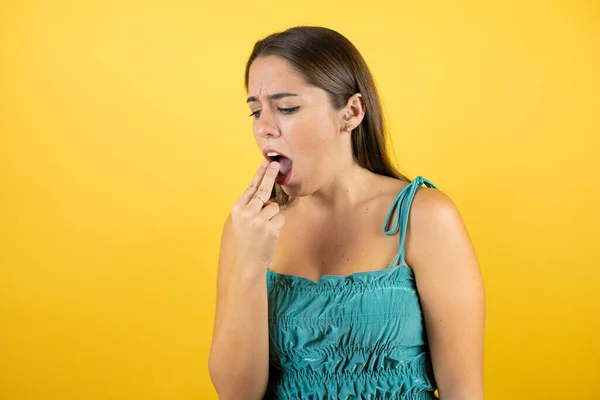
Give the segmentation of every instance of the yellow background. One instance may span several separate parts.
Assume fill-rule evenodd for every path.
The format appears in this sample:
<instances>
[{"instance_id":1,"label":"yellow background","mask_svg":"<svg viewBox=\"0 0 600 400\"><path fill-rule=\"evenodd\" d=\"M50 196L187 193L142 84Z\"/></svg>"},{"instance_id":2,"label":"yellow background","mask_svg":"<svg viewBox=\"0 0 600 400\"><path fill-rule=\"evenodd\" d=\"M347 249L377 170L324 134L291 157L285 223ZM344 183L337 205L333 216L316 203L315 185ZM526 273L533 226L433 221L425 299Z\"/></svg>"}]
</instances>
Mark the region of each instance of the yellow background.
<instances>
[{"instance_id":1,"label":"yellow background","mask_svg":"<svg viewBox=\"0 0 600 400\"><path fill-rule=\"evenodd\" d=\"M595 381L600 375L600 196L599 183L600 87L600 5L597 1L473 2L392 1L212 2L171 0L162 2L120 1L2 1L0 7L0 399L216 399L206 369L212 326L218 246L222 225L235 199L246 186L261 158L253 139L243 87L243 67L255 39L297 24L327 25L347 36L364 55L378 82L390 124L398 165L409 176L424 175L451 196L460 208L476 247L487 288L486 399L576 399L597 397Z\"/></svg>"}]
</instances>

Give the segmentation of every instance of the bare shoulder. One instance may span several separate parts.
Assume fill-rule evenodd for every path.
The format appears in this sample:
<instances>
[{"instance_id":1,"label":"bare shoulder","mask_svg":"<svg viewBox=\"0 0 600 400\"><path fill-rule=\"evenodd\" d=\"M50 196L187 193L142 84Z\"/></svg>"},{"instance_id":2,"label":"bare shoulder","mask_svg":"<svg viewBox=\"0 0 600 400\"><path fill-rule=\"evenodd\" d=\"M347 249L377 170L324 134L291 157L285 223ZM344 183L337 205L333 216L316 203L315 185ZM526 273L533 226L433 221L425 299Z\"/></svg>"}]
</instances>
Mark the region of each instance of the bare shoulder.
<instances>
[{"instance_id":1,"label":"bare shoulder","mask_svg":"<svg viewBox=\"0 0 600 400\"><path fill-rule=\"evenodd\" d=\"M421 214L425 211L431 212L432 209L436 209L439 212L447 211L452 209L457 210L451 199L441 190L427 187L419 187L416 192L411 208L411 213ZM389 207L392 201L404 188L413 183L399 179L382 176L374 185L378 187L376 199L381 201L381 205Z\"/></svg>"},{"instance_id":2,"label":"bare shoulder","mask_svg":"<svg viewBox=\"0 0 600 400\"><path fill-rule=\"evenodd\" d=\"M452 222L457 223L456 218L459 217L459 211L453 200L442 190L428 187L421 187L416 191L411 208L413 219L418 219L420 223L426 223L431 224Z\"/></svg>"},{"instance_id":3,"label":"bare shoulder","mask_svg":"<svg viewBox=\"0 0 600 400\"><path fill-rule=\"evenodd\" d=\"M448 267L449 260L464 260L463 265L476 265L474 252L469 234L458 208L452 199L445 193L438 189L423 187L416 191L410 211L406 243L406 261L418 273L425 269L432 271L441 268Z\"/></svg>"},{"instance_id":4,"label":"bare shoulder","mask_svg":"<svg viewBox=\"0 0 600 400\"><path fill-rule=\"evenodd\" d=\"M409 222L412 236L429 241L438 239L446 234L454 233L458 230L462 230L464 227L460 213L453 200L444 192L438 189L426 187L420 187L416 192L411 207L411 211L409 215ZM431 234L436 232L439 236ZM436 243L425 243L431 245Z\"/></svg>"}]
</instances>

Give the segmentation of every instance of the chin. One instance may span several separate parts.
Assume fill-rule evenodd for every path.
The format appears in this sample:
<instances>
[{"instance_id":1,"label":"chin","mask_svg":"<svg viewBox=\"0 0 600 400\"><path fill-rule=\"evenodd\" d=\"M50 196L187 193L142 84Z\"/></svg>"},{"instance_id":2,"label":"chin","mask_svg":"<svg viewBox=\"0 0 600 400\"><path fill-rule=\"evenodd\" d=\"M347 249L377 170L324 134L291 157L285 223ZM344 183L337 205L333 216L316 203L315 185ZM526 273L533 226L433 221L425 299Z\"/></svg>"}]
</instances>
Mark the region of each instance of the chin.
<instances>
[{"instance_id":1,"label":"chin","mask_svg":"<svg viewBox=\"0 0 600 400\"><path fill-rule=\"evenodd\" d=\"M280 187L288 196L293 197L303 197L311 194L310 187L306 182L302 180L297 176L293 176L288 183Z\"/></svg>"},{"instance_id":2,"label":"chin","mask_svg":"<svg viewBox=\"0 0 600 400\"><path fill-rule=\"evenodd\" d=\"M314 184L314 180L312 186L306 182L300 182L296 181L292 181L288 182L285 186L281 186L282 190L290 197L302 197L309 196L315 192Z\"/></svg>"},{"instance_id":3,"label":"chin","mask_svg":"<svg viewBox=\"0 0 600 400\"><path fill-rule=\"evenodd\" d=\"M288 196L293 197L298 197L302 196L302 193L300 185L298 185L287 183L289 184L283 185L285 186L280 186L281 188Z\"/></svg>"}]
</instances>

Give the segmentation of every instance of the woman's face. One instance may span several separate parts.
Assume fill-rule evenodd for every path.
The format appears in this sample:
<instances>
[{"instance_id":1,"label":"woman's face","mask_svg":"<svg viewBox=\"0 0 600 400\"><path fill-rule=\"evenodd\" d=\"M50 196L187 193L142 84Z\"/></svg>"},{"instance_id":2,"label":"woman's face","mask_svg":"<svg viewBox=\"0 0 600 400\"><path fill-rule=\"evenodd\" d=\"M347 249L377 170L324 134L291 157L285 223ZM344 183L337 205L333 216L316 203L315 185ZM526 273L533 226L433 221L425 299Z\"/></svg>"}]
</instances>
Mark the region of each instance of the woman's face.
<instances>
[{"instance_id":1,"label":"woman's face","mask_svg":"<svg viewBox=\"0 0 600 400\"><path fill-rule=\"evenodd\" d=\"M343 110L335 111L331 106L327 93L320 88L306 84L285 59L275 56L256 58L249 69L248 96L248 104L253 115L253 129L256 141L266 159L274 159L266 154L272 151L282 154L287 158L279 159L281 167L277 182L287 194L294 196L306 195L315 191L332 180L341 164L340 157L347 157L350 140L348 135L341 131L343 122Z\"/></svg>"}]
</instances>

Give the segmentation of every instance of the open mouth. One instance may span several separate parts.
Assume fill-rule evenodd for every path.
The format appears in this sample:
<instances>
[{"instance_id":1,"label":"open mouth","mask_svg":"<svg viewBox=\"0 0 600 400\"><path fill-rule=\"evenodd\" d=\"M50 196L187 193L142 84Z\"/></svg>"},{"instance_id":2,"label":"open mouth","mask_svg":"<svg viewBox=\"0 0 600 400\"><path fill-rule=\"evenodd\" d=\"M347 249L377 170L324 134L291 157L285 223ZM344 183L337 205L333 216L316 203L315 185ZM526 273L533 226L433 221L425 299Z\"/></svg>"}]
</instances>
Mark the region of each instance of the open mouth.
<instances>
[{"instance_id":1,"label":"open mouth","mask_svg":"<svg viewBox=\"0 0 600 400\"><path fill-rule=\"evenodd\" d=\"M275 182L280 185L284 185L287 184L291 177L292 173L292 160L286 156L274 150L271 150L267 152L266 151L265 155L268 161L276 161L280 164L280 168Z\"/></svg>"}]
</instances>

